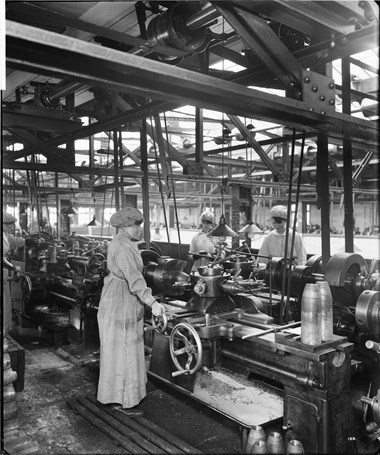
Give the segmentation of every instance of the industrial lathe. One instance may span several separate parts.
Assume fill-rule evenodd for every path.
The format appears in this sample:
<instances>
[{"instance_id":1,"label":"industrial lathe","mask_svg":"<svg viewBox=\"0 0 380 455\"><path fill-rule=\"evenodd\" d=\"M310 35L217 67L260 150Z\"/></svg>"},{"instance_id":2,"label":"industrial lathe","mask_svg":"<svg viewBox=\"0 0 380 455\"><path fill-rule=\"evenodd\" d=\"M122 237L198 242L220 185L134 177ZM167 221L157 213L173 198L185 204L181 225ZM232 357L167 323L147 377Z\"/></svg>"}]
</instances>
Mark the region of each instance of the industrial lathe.
<instances>
[{"instance_id":1,"label":"industrial lathe","mask_svg":"<svg viewBox=\"0 0 380 455\"><path fill-rule=\"evenodd\" d=\"M145 345L150 357L149 374L151 378L163 382L239 423L242 427L280 425L284 438L300 440L306 453L376 453L379 449L380 401L380 287L379 260L368 262L357 253L337 253L330 258L323 270L321 257L313 256L303 265L287 264L284 258L269 258L267 265L260 263L260 258L249 250L240 248L220 257L207 256L210 263L190 273L187 261L163 256L141 243L141 252L144 263L144 277L158 300L166 306L166 315L156 319L146 310L145 329ZM63 243L46 242L38 245L29 242L26 248L26 269L22 279L26 297L40 289L46 300L67 309L69 315L69 341L91 348L97 345L96 314L104 277L107 273L106 258L107 244L82 237L74 237ZM328 341L312 344L302 342L303 326L301 304L306 284L328 282L333 302L333 337ZM28 304L24 303L22 311L27 312Z\"/></svg>"},{"instance_id":2,"label":"industrial lathe","mask_svg":"<svg viewBox=\"0 0 380 455\"><path fill-rule=\"evenodd\" d=\"M98 304L106 271L106 257L108 241L104 240L99 241L85 236L73 235L59 241L46 234L41 236L37 234L26 238L25 247L13 253L13 263L19 265L23 271L16 283L11 283L12 290L13 312L18 315L23 322L30 321L39 325L55 329L55 335L60 334L60 343L65 342L66 338L71 343L80 345L86 350L92 350L99 347L99 339L97 323L97 314Z\"/></svg>"},{"instance_id":3,"label":"industrial lathe","mask_svg":"<svg viewBox=\"0 0 380 455\"><path fill-rule=\"evenodd\" d=\"M183 390L197 398L197 376L218 368L241 373L262 383L276 384L282 391L282 430L287 438L301 440L306 453L347 453L359 450L361 432L370 420L379 425L380 371L379 365L380 339L380 305L379 276L375 261L368 267L366 261L358 254L340 253L331 257L323 273L321 273L321 258L314 256L303 266L287 267L283 258L272 258L264 269L251 257L240 252L209 263L190 275L184 272L186 262L175 259L152 258L152 252L147 252L145 275L147 282L166 305L166 315L153 323L155 328L150 365L150 375ZM328 281L334 301L334 334L332 340L315 345L306 344L301 341L300 303L306 283ZM264 424L268 422L247 419L246 422ZM285 308L288 317L279 323ZM286 301L281 291L285 282ZM239 420L239 411L234 415Z\"/></svg>"}]
</instances>

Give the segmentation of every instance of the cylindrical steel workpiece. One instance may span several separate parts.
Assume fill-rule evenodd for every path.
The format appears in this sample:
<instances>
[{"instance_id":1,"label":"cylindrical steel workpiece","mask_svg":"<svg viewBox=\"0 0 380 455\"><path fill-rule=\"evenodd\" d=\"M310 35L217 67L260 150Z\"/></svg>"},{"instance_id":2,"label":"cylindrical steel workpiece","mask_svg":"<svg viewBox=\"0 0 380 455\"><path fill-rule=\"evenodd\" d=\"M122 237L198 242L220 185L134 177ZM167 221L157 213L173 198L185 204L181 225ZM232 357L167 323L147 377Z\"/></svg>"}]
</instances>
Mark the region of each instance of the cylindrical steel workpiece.
<instances>
[{"instance_id":1,"label":"cylindrical steel workpiece","mask_svg":"<svg viewBox=\"0 0 380 455\"><path fill-rule=\"evenodd\" d=\"M3 387L3 403L13 401L16 399L16 393L13 384L8 384L8 385Z\"/></svg>"},{"instance_id":2,"label":"cylindrical steel workpiece","mask_svg":"<svg viewBox=\"0 0 380 455\"><path fill-rule=\"evenodd\" d=\"M3 372L3 386L5 386L14 382L17 380L17 372L16 372L10 368L4 371Z\"/></svg>"},{"instance_id":3,"label":"cylindrical steel workpiece","mask_svg":"<svg viewBox=\"0 0 380 455\"><path fill-rule=\"evenodd\" d=\"M269 433L267 441L267 445L268 453L275 454L284 454L285 450L285 447L282 435L278 432L273 432Z\"/></svg>"},{"instance_id":4,"label":"cylindrical steel workpiece","mask_svg":"<svg viewBox=\"0 0 380 455\"><path fill-rule=\"evenodd\" d=\"M247 454L251 454L252 452L253 447L256 441L261 440L265 441L266 437L265 432L262 426L258 425L253 425L255 426L252 426L249 432L245 449L245 453Z\"/></svg>"},{"instance_id":5,"label":"cylindrical steel workpiece","mask_svg":"<svg viewBox=\"0 0 380 455\"><path fill-rule=\"evenodd\" d=\"M302 443L298 440L293 439L289 441L286 448L286 454L302 454L304 453L304 449Z\"/></svg>"},{"instance_id":6,"label":"cylindrical steel workpiece","mask_svg":"<svg viewBox=\"0 0 380 455\"><path fill-rule=\"evenodd\" d=\"M330 287L327 281L321 281L317 283L320 292L321 306L321 341L331 341L333 338L333 302Z\"/></svg>"},{"instance_id":7,"label":"cylindrical steel workpiece","mask_svg":"<svg viewBox=\"0 0 380 455\"><path fill-rule=\"evenodd\" d=\"M261 440L257 440L254 444L250 453L251 454L265 454L269 453L268 451L268 447L266 441Z\"/></svg>"},{"instance_id":8,"label":"cylindrical steel workpiece","mask_svg":"<svg viewBox=\"0 0 380 455\"><path fill-rule=\"evenodd\" d=\"M321 344L321 303L320 292L318 284L310 283L305 285L302 297L301 304L301 342L310 345L317 345Z\"/></svg>"},{"instance_id":9,"label":"cylindrical steel workpiece","mask_svg":"<svg viewBox=\"0 0 380 455\"><path fill-rule=\"evenodd\" d=\"M7 353L5 353L3 357L3 370L5 370L11 367L11 362L10 355Z\"/></svg>"},{"instance_id":10,"label":"cylindrical steel workpiece","mask_svg":"<svg viewBox=\"0 0 380 455\"><path fill-rule=\"evenodd\" d=\"M3 337L3 353L6 353L8 350L8 341L6 337Z\"/></svg>"}]
</instances>

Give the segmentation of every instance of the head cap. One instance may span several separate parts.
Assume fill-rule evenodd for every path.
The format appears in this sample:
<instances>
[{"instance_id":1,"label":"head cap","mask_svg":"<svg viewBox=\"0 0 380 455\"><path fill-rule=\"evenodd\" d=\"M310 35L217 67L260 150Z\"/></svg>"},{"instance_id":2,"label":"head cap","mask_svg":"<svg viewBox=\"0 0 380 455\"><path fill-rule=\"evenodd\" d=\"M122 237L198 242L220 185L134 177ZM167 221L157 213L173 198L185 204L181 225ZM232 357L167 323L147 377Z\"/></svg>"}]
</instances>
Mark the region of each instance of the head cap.
<instances>
[{"instance_id":1,"label":"head cap","mask_svg":"<svg viewBox=\"0 0 380 455\"><path fill-rule=\"evenodd\" d=\"M201 215L201 221L209 221L213 223L214 221L214 215L212 211L206 210Z\"/></svg>"},{"instance_id":2,"label":"head cap","mask_svg":"<svg viewBox=\"0 0 380 455\"><path fill-rule=\"evenodd\" d=\"M114 227L119 228L127 226L131 226L135 224L143 221L143 214L137 209L133 207L126 207L120 210L119 210L112 215L110 219L110 224Z\"/></svg>"},{"instance_id":3,"label":"head cap","mask_svg":"<svg viewBox=\"0 0 380 455\"><path fill-rule=\"evenodd\" d=\"M286 207L282 205L275 205L277 206L273 206L270 211L270 216L272 217L276 217L281 218L285 220L287 219L287 207Z\"/></svg>"},{"instance_id":4,"label":"head cap","mask_svg":"<svg viewBox=\"0 0 380 455\"><path fill-rule=\"evenodd\" d=\"M16 222L16 218L12 215L10 213L4 212L3 215L2 219L2 223L9 224L14 223Z\"/></svg>"}]
</instances>

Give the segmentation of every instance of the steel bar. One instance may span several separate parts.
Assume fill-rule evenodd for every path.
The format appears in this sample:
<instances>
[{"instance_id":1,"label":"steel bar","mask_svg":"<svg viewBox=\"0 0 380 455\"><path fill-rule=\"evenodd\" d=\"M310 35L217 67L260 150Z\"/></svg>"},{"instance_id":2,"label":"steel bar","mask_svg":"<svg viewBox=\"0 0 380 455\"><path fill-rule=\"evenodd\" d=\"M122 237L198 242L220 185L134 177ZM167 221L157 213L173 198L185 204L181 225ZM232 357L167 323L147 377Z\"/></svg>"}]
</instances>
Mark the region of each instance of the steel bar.
<instances>
[{"instance_id":1,"label":"steel bar","mask_svg":"<svg viewBox=\"0 0 380 455\"><path fill-rule=\"evenodd\" d=\"M229 115L231 122L237 127L239 131L245 138L248 144L253 148L275 177L281 178L280 172L273 160L268 157L266 152L262 148L260 144L252 137L249 131L237 116Z\"/></svg>"},{"instance_id":2,"label":"steel bar","mask_svg":"<svg viewBox=\"0 0 380 455\"><path fill-rule=\"evenodd\" d=\"M115 416L115 412L108 408L101 406L101 410L116 419L121 423L143 437L146 441L152 443L159 448L164 450L166 453L174 455L178 454L178 455L186 453L181 448L174 445L164 438L162 438L150 429L151 423L152 422L148 421L144 425L136 421L137 416L132 419L125 415L118 413L117 412ZM94 405L100 406L99 404L94 396L86 395L86 400L83 400L83 402L88 401Z\"/></svg>"},{"instance_id":3,"label":"steel bar","mask_svg":"<svg viewBox=\"0 0 380 455\"><path fill-rule=\"evenodd\" d=\"M150 442L142 435L135 431L135 429L132 429L132 425L126 426L124 422L122 422L114 415L112 415L112 412L108 413L103 408L96 405L96 402L94 403L85 398L78 397L76 401L95 415L99 417L116 430L131 441L141 447L142 450L154 455L162 455L167 453L158 447L154 444Z\"/></svg>"},{"instance_id":4,"label":"steel bar","mask_svg":"<svg viewBox=\"0 0 380 455\"><path fill-rule=\"evenodd\" d=\"M272 332L276 333L280 331L282 331L288 328L296 327L301 325L300 321L296 322L295 322L287 324L282 326L276 327L270 329L264 330L261 332L253 334L249 334L242 336L242 339L247 339L255 337L260 337L267 334Z\"/></svg>"},{"instance_id":5,"label":"steel bar","mask_svg":"<svg viewBox=\"0 0 380 455\"><path fill-rule=\"evenodd\" d=\"M313 386L312 381L307 375L299 374L288 371L284 369L281 369L275 366L272 366L267 363L261 362L257 360L252 359L247 356L226 348L222 348L222 356L244 365L244 366L252 369L252 371L257 372L262 375L271 378L275 378L281 382L288 381L290 380L293 384L297 383L304 386L311 387Z\"/></svg>"},{"instance_id":6,"label":"steel bar","mask_svg":"<svg viewBox=\"0 0 380 455\"><path fill-rule=\"evenodd\" d=\"M88 421L89 423L97 428L111 439L121 446L126 449L129 453L137 455L149 454L149 452L143 449L138 445L131 441L125 436L121 434L105 421L111 421L110 418L104 420L98 411L95 415L78 402L78 400L73 399L67 401L68 407L72 409Z\"/></svg>"},{"instance_id":7,"label":"steel bar","mask_svg":"<svg viewBox=\"0 0 380 455\"><path fill-rule=\"evenodd\" d=\"M168 431L162 428L150 421L143 417L139 416L134 418L134 420L144 426L149 428L153 432L165 439L175 446L180 449L187 454L192 455L190 454L198 455L202 454L202 452L179 438Z\"/></svg>"},{"instance_id":8,"label":"steel bar","mask_svg":"<svg viewBox=\"0 0 380 455\"><path fill-rule=\"evenodd\" d=\"M379 71L379 68L377 68L364 62L357 60L356 58L350 57L350 61L352 65L353 64L361 68L371 72L375 74L376 75L378 75ZM376 95L375 96L378 100L378 96Z\"/></svg>"},{"instance_id":9,"label":"steel bar","mask_svg":"<svg viewBox=\"0 0 380 455\"><path fill-rule=\"evenodd\" d=\"M76 303L78 299L70 297L63 294L57 293L58 292L49 291L49 294L60 298L64 300L71 301L69 302Z\"/></svg>"},{"instance_id":10,"label":"steel bar","mask_svg":"<svg viewBox=\"0 0 380 455\"><path fill-rule=\"evenodd\" d=\"M34 72L38 69L41 73L75 77L86 82L119 91L160 98L179 103L187 103L200 107L217 110L230 114L246 116L279 123L308 131L313 130L331 132L351 138L360 138L370 142L376 142L378 129L376 123L338 113L328 113L324 115L310 111L305 103L287 98L283 98L244 87L234 83L220 80L213 77L146 59L65 36L6 20L8 53L6 62L19 69L30 70Z\"/></svg>"},{"instance_id":11,"label":"steel bar","mask_svg":"<svg viewBox=\"0 0 380 455\"><path fill-rule=\"evenodd\" d=\"M366 155L358 167L353 174L352 181L355 186L358 182L358 180L363 171L366 166L370 161L374 153L373 151L368 151Z\"/></svg>"}]
</instances>

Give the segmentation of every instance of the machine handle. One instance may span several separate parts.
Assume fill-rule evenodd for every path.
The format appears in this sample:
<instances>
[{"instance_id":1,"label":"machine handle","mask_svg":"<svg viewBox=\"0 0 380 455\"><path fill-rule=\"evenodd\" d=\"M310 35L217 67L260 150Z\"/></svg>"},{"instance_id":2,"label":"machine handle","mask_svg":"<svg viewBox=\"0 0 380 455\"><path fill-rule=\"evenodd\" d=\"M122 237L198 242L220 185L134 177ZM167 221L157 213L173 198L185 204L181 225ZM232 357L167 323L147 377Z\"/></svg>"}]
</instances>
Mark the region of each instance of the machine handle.
<instances>
[{"instance_id":1,"label":"machine handle","mask_svg":"<svg viewBox=\"0 0 380 455\"><path fill-rule=\"evenodd\" d=\"M375 342L371 340L367 340L365 344L366 348L369 349L373 350L378 353L380 354L380 343Z\"/></svg>"},{"instance_id":2,"label":"machine handle","mask_svg":"<svg viewBox=\"0 0 380 455\"><path fill-rule=\"evenodd\" d=\"M183 375L188 375L190 374L190 370L186 370L186 369L184 370L178 370L171 373L173 378L174 377L175 377Z\"/></svg>"}]
</instances>

